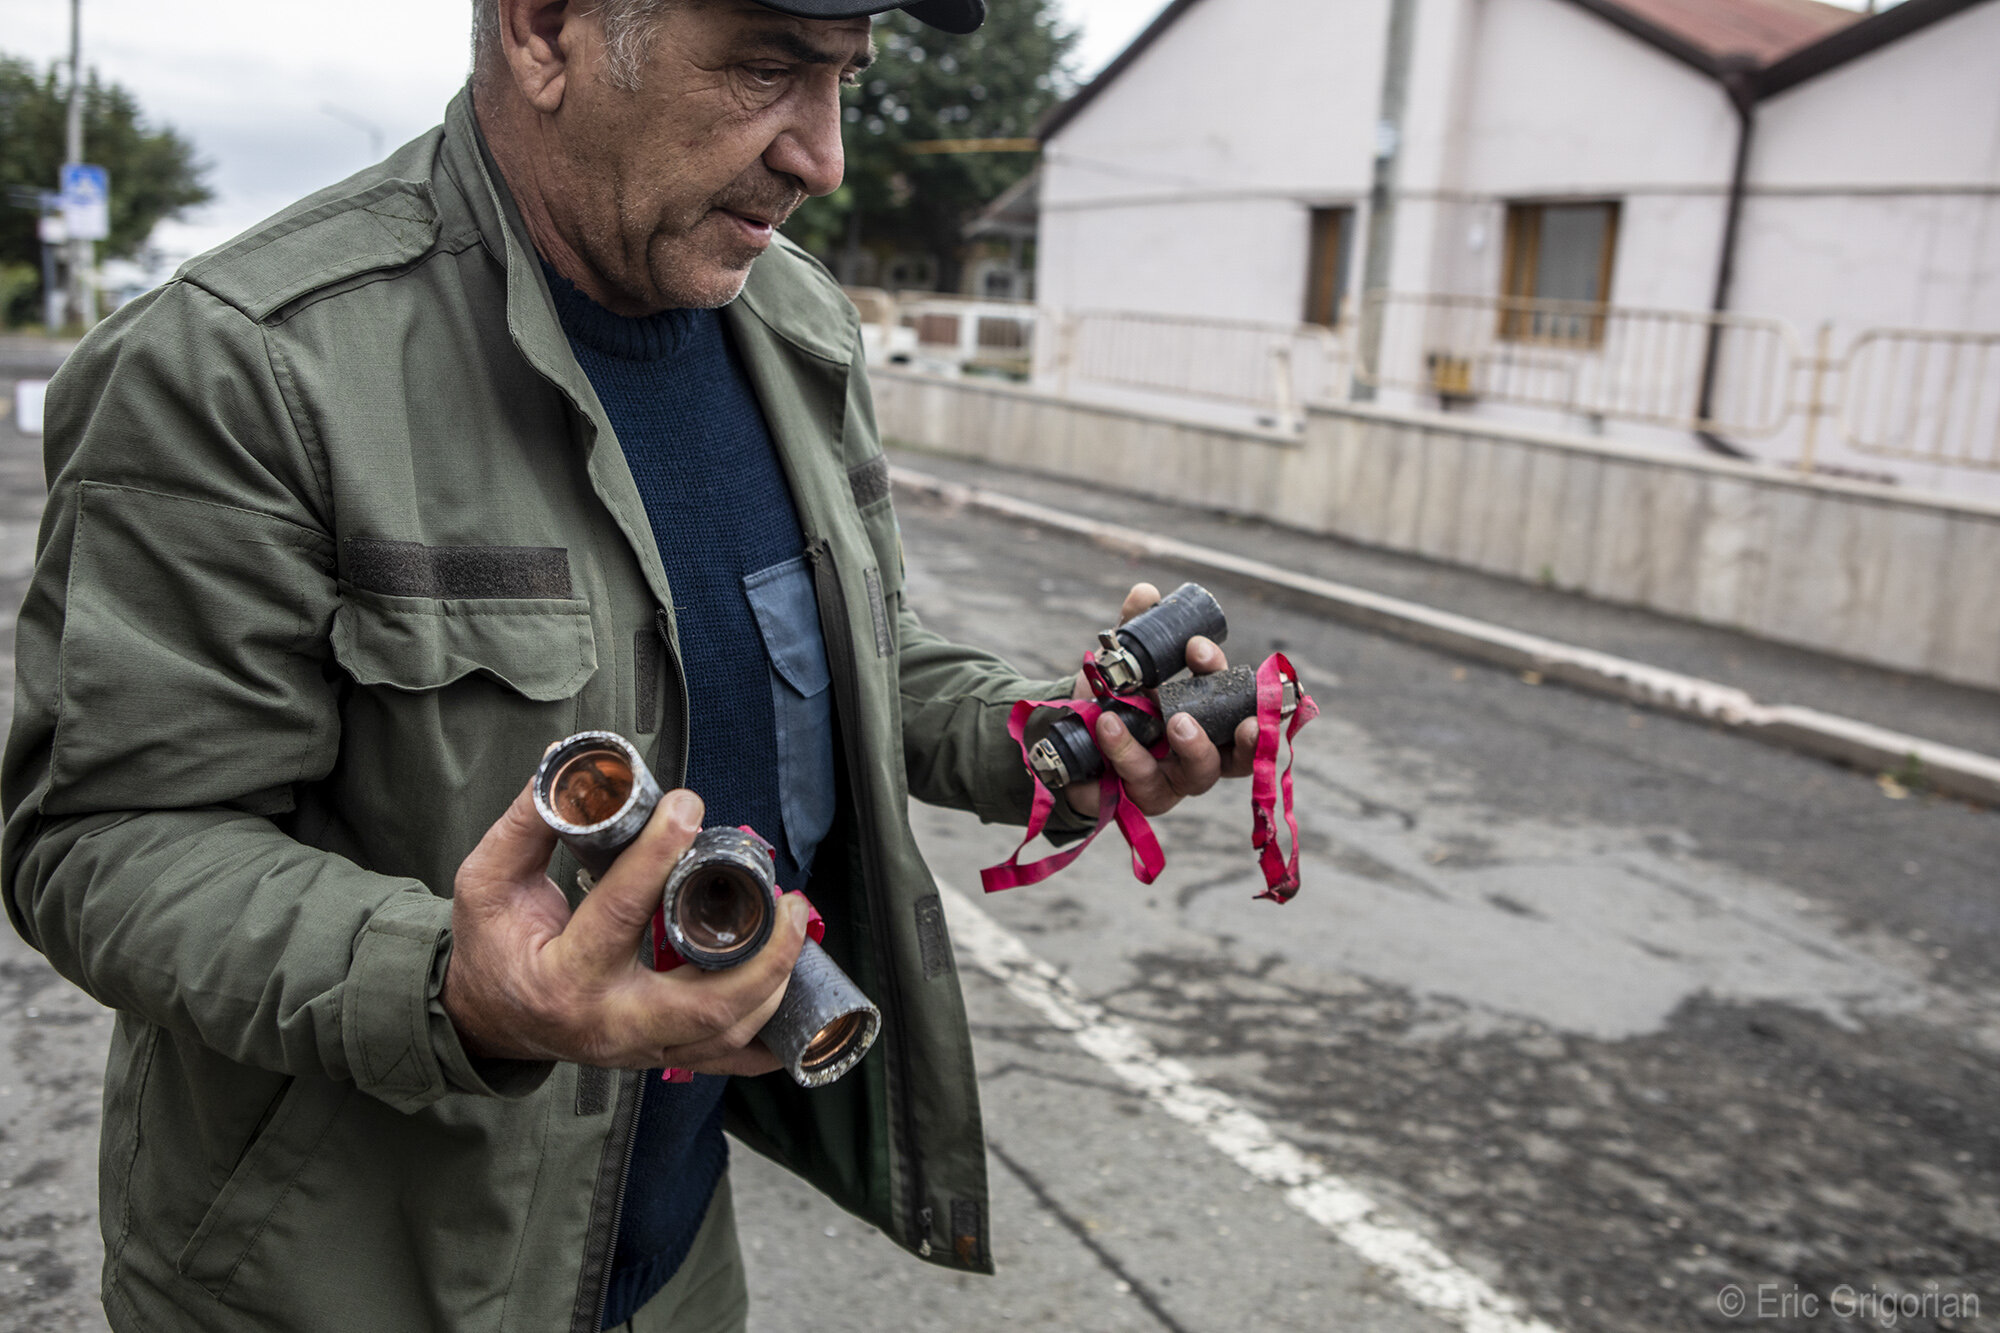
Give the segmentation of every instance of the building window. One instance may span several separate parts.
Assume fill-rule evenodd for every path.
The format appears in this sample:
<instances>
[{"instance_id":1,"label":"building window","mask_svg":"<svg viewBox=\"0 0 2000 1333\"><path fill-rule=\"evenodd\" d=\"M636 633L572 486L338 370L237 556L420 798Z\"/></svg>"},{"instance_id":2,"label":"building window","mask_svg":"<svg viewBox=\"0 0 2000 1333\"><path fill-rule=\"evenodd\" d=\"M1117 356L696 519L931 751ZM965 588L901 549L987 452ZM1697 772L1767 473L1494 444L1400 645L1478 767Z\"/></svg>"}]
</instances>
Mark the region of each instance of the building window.
<instances>
[{"instance_id":1,"label":"building window","mask_svg":"<svg viewBox=\"0 0 2000 1333\"><path fill-rule=\"evenodd\" d=\"M1308 280L1304 318L1304 323L1332 327L1337 326L1346 290L1346 279L1351 243L1353 209L1349 208L1318 208L1311 210Z\"/></svg>"},{"instance_id":2,"label":"building window","mask_svg":"<svg viewBox=\"0 0 2000 1333\"><path fill-rule=\"evenodd\" d=\"M1593 347L1602 343L1618 234L1619 204L1618 203L1511 204L1507 210L1500 337L1508 339ZM1515 303L1554 302L1571 304L1551 308Z\"/></svg>"},{"instance_id":3,"label":"building window","mask_svg":"<svg viewBox=\"0 0 2000 1333\"><path fill-rule=\"evenodd\" d=\"M895 257L888 266L885 277L886 285L893 291L929 291L935 286L937 278L936 264L932 256L903 254Z\"/></svg>"}]
</instances>

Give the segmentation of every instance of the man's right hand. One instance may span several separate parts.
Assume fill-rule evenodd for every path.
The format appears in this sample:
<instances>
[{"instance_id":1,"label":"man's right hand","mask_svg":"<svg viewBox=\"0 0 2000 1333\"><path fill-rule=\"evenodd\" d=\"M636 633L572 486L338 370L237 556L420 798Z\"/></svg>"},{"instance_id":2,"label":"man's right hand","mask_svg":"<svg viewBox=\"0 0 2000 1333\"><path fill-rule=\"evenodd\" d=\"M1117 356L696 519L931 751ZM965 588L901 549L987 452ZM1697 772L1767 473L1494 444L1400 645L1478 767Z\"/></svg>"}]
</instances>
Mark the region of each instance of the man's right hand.
<instances>
[{"instance_id":1,"label":"man's right hand","mask_svg":"<svg viewBox=\"0 0 2000 1333\"><path fill-rule=\"evenodd\" d=\"M805 934L808 915L803 898L785 896L772 938L754 958L734 968L711 973L689 966L660 974L639 960L669 872L700 831L704 805L689 791L668 794L645 829L573 912L546 870L557 841L535 810L526 787L458 869L452 911L453 945L441 999L469 1053L476 1057L569 1061L609 1068L680 1068L715 1074L762 1074L781 1067L756 1036L781 1000Z\"/></svg>"}]
</instances>

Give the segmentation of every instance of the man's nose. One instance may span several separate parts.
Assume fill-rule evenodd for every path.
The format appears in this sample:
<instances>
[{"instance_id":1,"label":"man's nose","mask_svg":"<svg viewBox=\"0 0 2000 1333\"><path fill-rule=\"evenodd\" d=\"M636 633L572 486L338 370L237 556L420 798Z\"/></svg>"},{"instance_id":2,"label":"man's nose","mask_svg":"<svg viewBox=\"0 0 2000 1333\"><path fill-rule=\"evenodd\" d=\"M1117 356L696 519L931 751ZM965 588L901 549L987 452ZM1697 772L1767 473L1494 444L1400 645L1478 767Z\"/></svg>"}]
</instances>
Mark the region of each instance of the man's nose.
<instances>
[{"instance_id":1,"label":"man's nose","mask_svg":"<svg viewBox=\"0 0 2000 1333\"><path fill-rule=\"evenodd\" d=\"M774 172L796 178L809 195L816 196L829 195L838 188L844 176L844 152L841 135L841 105L837 91L831 99L815 99L777 136L764 156L765 165Z\"/></svg>"}]
</instances>

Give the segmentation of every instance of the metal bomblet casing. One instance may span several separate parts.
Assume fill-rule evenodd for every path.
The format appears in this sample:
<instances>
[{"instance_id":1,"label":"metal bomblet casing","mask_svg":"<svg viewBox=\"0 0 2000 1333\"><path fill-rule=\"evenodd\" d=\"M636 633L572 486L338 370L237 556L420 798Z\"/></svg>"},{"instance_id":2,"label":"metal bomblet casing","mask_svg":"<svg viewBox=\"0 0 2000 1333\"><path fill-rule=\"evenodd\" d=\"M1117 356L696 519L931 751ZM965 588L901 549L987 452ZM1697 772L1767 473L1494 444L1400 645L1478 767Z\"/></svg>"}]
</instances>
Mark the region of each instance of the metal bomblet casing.
<instances>
[{"instance_id":1,"label":"metal bomblet casing","mask_svg":"<svg viewBox=\"0 0 2000 1333\"><path fill-rule=\"evenodd\" d=\"M537 811L594 881L608 870L619 854L639 836L664 794L636 748L615 732L589 731L572 736L555 747L542 760L532 789Z\"/></svg>"},{"instance_id":2,"label":"metal bomblet casing","mask_svg":"<svg viewBox=\"0 0 2000 1333\"><path fill-rule=\"evenodd\" d=\"M1258 699L1257 673L1249 667L1235 667L1206 676L1189 676L1170 681L1157 691L1158 717L1129 704L1112 701L1105 709L1117 715L1138 743L1150 749L1165 735L1165 721L1182 712L1190 715L1218 748L1232 744L1239 723L1256 715ZM1062 712L1029 750L1029 763L1037 777L1052 791L1100 777L1106 763L1088 726L1074 712ZM1286 680L1280 715L1287 718L1296 711L1301 688L1297 681Z\"/></svg>"},{"instance_id":3,"label":"metal bomblet casing","mask_svg":"<svg viewBox=\"0 0 2000 1333\"><path fill-rule=\"evenodd\" d=\"M1227 640L1227 619L1215 598L1204 588L1189 581L1153 606L1117 628L1101 633L1097 663L1111 689L1120 695L1153 688L1185 669L1188 643L1199 634L1219 644Z\"/></svg>"},{"instance_id":4,"label":"metal bomblet casing","mask_svg":"<svg viewBox=\"0 0 2000 1333\"><path fill-rule=\"evenodd\" d=\"M769 849L760 839L739 829L704 829L668 877L661 902L668 940L685 961L709 971L737 966L761 951L775 929L778 888ZM536 809L593 880L605 873L644 828L664 794L635 747L614 732L593 731L572 736L548 752L532 787ZM880 1012L815 940L807 937L780 1004L759 1035L801 1086L811 1088L835 1082L858 1063L880 1034Z\"/></svg>"},{"instance_id":5,"label":"metal bomblet casing","mask_svg":"<svg viewBox=\"0 0 2000 1333\"><path fill-rule=\"evenodd\" d=\"M775 927L777 892L775 868L767 845L751 833L727 827L704 829L670 874L662 900L668 940L686 961L705 970L721 970L745 962L762 949ZM814 939L806 938L784 996L759 1035L801 1086L812 1088L835 1082L864 1056L880 1032L879 1011Z\"/></svg>"},{"instance_id":6,"label":"metal bomblet casing","mask_svg":"<svg viewBox=\"0 0 2000 1333\"><path fill-rule=\"evenodd\" d=\"M766 944L776 924L775 869L768 849L760 839L737 828L704 828L668 876L663 897L665 931L669 942L684 960L706 970L721 970L748 960Z\"/></svg>"}]
</instances>

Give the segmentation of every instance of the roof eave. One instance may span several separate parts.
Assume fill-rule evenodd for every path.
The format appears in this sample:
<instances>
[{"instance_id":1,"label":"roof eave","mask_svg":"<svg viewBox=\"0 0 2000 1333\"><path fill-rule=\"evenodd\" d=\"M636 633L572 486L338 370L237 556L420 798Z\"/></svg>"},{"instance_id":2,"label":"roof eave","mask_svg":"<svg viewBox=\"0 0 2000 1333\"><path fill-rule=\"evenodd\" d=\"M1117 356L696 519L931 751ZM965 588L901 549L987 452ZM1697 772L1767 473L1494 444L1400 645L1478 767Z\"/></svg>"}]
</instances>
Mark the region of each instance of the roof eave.
<instances>
[{"instance_id":1,"label":"roof eave","mask_svg":"<svg viewBox=\"0 0 2000 1333\"><path fill-rule=\"evenodd\" d=\"M1851 24L1762 68L1755 80L1756 97L1762 101L1850 62L1939 21L1980 5L1986 0L1907 0Z\"/></svg>"},{"instance_id":2,"label":"roof eave","mask_svg":"<svg viewBox=\"0 0 2000 1333\"><path fill-rule=\"evenodd\" d=\"M1987 0L1907 0L1844 27L1760 69L1755 59L1740 55L1718 56L1647 20L1613 0L1568 0L1726 88L1742 114L1748 114L1748 103L1775 95ZM1200 0L1175 0L1093 80L1043 117L1034 136L1046 143L1078 116Z\"/></svg>"},{"instance_id":3,"label":"roof eave","mask_svg":"<svg viewBox=\"0 0 2000 1333\"><path fill-rule=\"evenodd\" d=\"M1094 78L1066 100L1051 110L1036 127L1034 135L1045 143L1057 134L1144 54L1164 33L1197 4L1200 0L1175 0Z\"/></svg>"},{"instance_id":4,"label":"roof eave","mask_svg":"<svg viewBox=\"0 0 2000 1333\"><path fill-rule=\"evenodd\" d=\"M1690 42L1673 32L1657 25L1612 0L1568 0L1573 4L1592 13L1709 78L1719 80L1742 69L1743 59L1719 57Z\"/></svg>"}]
</instances>

